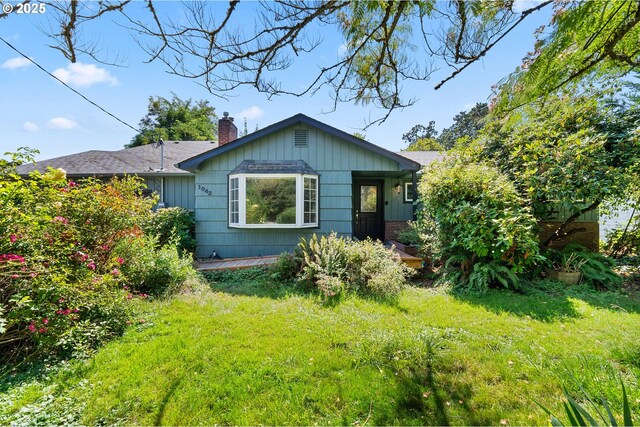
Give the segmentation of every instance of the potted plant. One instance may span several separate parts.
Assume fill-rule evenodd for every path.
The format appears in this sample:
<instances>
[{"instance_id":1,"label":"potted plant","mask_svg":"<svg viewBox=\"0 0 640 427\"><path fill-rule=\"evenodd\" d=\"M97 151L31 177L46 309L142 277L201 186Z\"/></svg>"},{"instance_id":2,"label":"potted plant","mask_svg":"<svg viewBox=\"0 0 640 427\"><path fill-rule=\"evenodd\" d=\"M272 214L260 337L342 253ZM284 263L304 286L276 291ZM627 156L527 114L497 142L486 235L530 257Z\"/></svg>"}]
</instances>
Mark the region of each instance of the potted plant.
<instances>
[{"instance_id":1,"label":"potted plant","mask_svg":"<svg viewBox=\"0 0 640 427\"><path fill-rule=\"evenodd\" d=\"M568 285L575 285L579 283L582 277L581 267L588 261L577 252L573 252L571 253L563 254L558 260L553 262L553 269L546 270L551 278L562 282Z\"/></svg>"},{"instance_id":2,"label":"potted plant","mask_svg":"<svg viewBox=\"0 0 640 427\"><path fill-rule=\"evenodd\" d=\"M418 249L420 242L420 238L418 233L416 229L411 227L398 231L396 235L396 240L390 242L395 245L397 249L409 255L415 256L417 257L418 253Z\"/></svg>"}]
</instances>

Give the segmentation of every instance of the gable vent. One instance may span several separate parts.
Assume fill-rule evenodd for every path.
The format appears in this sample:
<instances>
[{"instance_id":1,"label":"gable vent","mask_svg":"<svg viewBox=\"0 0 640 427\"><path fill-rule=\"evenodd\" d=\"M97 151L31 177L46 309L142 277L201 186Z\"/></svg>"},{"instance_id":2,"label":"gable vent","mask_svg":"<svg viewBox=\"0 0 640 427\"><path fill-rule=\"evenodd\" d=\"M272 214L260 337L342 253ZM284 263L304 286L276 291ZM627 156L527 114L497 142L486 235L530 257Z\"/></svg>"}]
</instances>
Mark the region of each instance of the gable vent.
<instances>
[{"instance_id":1,"label":"gable vent","mask_svg":"<svg viewBox=\"0 0 640 427\"><path fill-rule=\"evenodd\" d=\"M294 146L297 147L301 148L303 147L307 147L308 141L308 130L306 129L294 129Z\"/></svg>"}]
</instances>

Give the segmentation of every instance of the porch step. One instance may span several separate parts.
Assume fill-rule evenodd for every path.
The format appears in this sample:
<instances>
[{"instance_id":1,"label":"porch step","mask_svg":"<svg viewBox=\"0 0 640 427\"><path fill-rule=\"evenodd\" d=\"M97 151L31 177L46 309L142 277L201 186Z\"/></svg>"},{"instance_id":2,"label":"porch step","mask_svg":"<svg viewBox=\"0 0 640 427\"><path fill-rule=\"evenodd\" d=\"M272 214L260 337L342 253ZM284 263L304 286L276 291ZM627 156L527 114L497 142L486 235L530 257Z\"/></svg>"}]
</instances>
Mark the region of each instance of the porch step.
<instances>
[{"instance_id":1,"label":"porch step","mask_svg":"<svg viewBox=\"0 0 640 427\"><path fill-rule=\"evenodd\" d=\"M394 250L398 253L402 262L407 266L411 268L418 269L422 268L423 264L423 259L408 254L396 248Z\"/></svg>"}]
</instances>

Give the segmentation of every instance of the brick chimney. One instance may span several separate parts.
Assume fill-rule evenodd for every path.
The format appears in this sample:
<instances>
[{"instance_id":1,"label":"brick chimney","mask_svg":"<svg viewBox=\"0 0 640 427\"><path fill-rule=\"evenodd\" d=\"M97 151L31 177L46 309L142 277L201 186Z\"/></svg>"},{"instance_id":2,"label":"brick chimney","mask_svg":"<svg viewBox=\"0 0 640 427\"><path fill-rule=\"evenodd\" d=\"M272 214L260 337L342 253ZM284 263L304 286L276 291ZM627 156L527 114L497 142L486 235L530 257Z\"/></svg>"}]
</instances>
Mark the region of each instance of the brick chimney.
<instances>
[{"instance_id":1,"label":"brick chimney","mask_svg":"<svg viewBox=\"0 0 640 427\"><path fill-rule=\"evenodd\" d=\"M238 135L238 130L233 121L233 117L229 117L229 112L223 112L223 118L220 119L218 123L218 142L220 147L237 139Z\"/></svg>"}]
</instances>

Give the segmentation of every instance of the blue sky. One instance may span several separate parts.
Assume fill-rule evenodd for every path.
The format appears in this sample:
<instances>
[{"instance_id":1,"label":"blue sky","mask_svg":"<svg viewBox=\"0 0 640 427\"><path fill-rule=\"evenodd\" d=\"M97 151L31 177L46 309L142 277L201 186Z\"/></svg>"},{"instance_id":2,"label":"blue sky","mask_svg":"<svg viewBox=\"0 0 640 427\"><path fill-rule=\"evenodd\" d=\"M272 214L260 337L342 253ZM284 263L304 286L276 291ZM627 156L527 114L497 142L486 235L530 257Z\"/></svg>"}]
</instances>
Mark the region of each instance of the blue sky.
<instances>
[{"instance_id":1,"label":"blue sky","mask_svg":"<svg viewBox=\"0 0 640 427\"><path fill-rule=\"evenodd\" d=\"M149 96L170 97L172 91L181 98L208 99L219 115L228 110L241 128L243 117L247 118L249 130L266 126L300 112L348 132L360 131L366 122L380 117L385 112L375 108L341 104L335 112L329 113L333 105L328 89L321 89L319 93L301 98L281 96L268 100L267 96L247 87L232 93L228 101L215 97L193 81L168 74L162 63L143 64L146 56L128 32L107 19L91 28L86 37L103 47L102 54L108 58L121 60L121 66L103 65L88 57L80 57L78 63L72 65L58 51L46 46L51 44L43 30L55 23L48 9L43 15L12 15L0 21L0 36L89 98L135 127L146 113ZM24 59L0 42L0 91L2 95L0 107L0 154L25 146L40 150L39 160L89 150L118 150L131 140L135 132L89 104ZM427 81L404 83L404 94L420 99L411 107L394 112L383 125L374 125L365 132L369 141L396 152L405 147L401 138L413 125L434 120L439 130L450 125L455 114L472 106L477 102L486 102L491 92L491 87L515 68L533 44L533 30L548 19L547 12L542 12L525 21L514 33L506 37L484 60L473 65L438 91L433 90L434 85L452 71L435 62L443 68ZM293 87L303 83L315 65L314 60L327 61L338 56L343 41L333 28L324 27L324 44L315 54L304 57L292 70L280 73L280 79ZM182 19L182 3L166 1L159 6L178 20ZM253 22L250 4L239 17L246 22ZM227 3L216 4L222 12ZM140 2L133 7L143 7Z\"/></svg>"}]
</instances>

